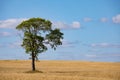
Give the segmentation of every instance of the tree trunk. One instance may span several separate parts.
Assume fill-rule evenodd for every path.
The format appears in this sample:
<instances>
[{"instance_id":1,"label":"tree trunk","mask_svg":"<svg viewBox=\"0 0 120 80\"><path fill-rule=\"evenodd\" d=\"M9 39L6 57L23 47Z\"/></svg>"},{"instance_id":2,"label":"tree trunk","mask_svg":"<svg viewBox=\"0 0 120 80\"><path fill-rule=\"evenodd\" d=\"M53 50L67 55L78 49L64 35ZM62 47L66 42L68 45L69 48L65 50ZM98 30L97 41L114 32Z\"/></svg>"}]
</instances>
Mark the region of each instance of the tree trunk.
<instances>
[{"instance_id":1,"label":"tree trunk","mask_svg":"<svg viewBox=\"0 0 120 80\"><path fill-rule=\"evenodd\" d=\"M32 71L35 71L35 59L34 52L32 52Z\"/></svg>"}]
</instances>

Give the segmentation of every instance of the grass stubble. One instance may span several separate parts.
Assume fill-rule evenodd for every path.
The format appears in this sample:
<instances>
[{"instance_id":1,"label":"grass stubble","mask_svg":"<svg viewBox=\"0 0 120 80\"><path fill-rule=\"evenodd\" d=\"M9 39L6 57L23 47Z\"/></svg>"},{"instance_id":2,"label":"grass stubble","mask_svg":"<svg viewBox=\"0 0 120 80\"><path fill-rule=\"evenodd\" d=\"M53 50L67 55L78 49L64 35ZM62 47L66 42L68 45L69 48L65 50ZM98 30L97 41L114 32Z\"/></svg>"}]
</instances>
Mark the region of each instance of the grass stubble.
<instances>
[{"instance_id":1,"label":"grass stubble","mask_svg":"<svg viewBox=\"0 0 120 80\"><path fill-rule=\"evenodd\" d=\"M106 62L95 62L77 61L37 61L36 64L36 69L38 69L34 72L31 71L31 61L29 60L0 60L0 80L120 80L120 63L118 62L114 63Z\"/></svg>"}]
</instances>

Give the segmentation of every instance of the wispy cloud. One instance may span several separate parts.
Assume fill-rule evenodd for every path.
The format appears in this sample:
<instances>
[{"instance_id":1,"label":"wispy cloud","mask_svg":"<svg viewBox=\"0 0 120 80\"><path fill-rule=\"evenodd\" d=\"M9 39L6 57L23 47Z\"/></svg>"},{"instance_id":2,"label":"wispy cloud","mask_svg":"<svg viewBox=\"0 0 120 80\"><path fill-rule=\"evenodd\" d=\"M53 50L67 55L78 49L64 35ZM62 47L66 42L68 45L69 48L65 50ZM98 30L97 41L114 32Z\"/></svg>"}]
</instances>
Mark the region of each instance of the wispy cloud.
<instances>
[{"instance_id":1,"label":"wispy cloud","mask_svg":"<svg viewBox=\"0 0 120 80\"><path fill-rule=\"evenodd\" d=\"M120 14L115 15L117 16L112 16L111 20L112 20L113 23L120 24ZM86 22L90 22L94 20L95 22L94 18L86 17L82 19L84 20L82 21ZM101 17L100 20L100 22L105 22L103 23L110 21L107 17Z\"/></svg>"},{"instance_id":2,"label":"wispy cloud","mask_svg":"<svg viewBox=\"0 0 120 80\"><path fill-rule=\"evenodd\" d=\"M117 15L112 18L112 21L115 23L120 23L120 14Z\"/></svg>"},{"instance_id":3,"label":"wispy cloud","mask_svg":"<svg viewBox=\"0 0 120 80\"><path fill-rule=\"evenodd\" d=\"M102 53L96 54L98 53L94 53L90 54L86 54L83 56L85 56L89 58L101 58L110 57L114 58L112 57L120 57L120 53Z\"/></svg>"},{"instance_id":4,"label":"wispy cloud","mask_svg":"<svg viewBox=\"0 0 120 80\"><path fill-rule=\"evenodd\" d=\"M0 20L0 28L11 28L9 29L14 28L20 23L24 20L26 20L26 18L22 18L20 19L10 19L4 20Z\"/></svg>"},{"instance_id":5,"label":"wispy cloud","mask_svg":"<svg viewBox=\"0 0 120 80\"><path fill-rule=\"evenodd\" d=\"M54 28L67 29L77 29L81 27L81 26L80 22L76 21L75 21L70 24L65 23L63 22L57 21L59 22L53 22L52 21L53 25Z\"/></svg>"},{"instance_id":6,"label":"wispy cloud","mask_svg":"<svg viewBox=\"0 0 120 80\"><path fill-rule=\"evenodd\" d=\"M82 20L84 20L84 22L88 22L92 21L92 19L88 17L86 17Z\"/></svg>"},{"instance_id":7,"label":"wispy cloud","mask_svg":"<svg viewBox=\"0 0 120 80\"><path fill-rule=\"evenodd\" d=\"M0 32L0 37L6 37L11 36L11 33L7 32Z\"/></svg>"},{"instance_id":8,"label":"wispy cloud","mask_svg":"<svg viewBox=\"0 0 120 80\"><path fill-rule=\"evenodd\" d=\"M20 41L16 41L18 42L10 42L4 43L0 43L0 47L3 48L17 48L21 46L22 42Z\"/></svg>"},{"instance_id":9,"label":"wispy cloud","mask_svg":"<svg viewBox=\"0 0 120 80\"><path fill-rule=\"evenodd\" d=\"M20 42L14 42L10 44L9 43L9 47L13 48L20 47L22 43L23 42L18 41Z\"/></svg>"},{"instance_id":10,"label":"wispy cloud","mask_svg":"<svg viewBox=\"0 0 120 80\"><path fill-rule=\"evenodd\" d=\"M7 47L8 48L16 48L21 46L22 42L23 41L15 41L17 42L12 42L0 43L0 47L3 48ZM75 47L75 45L79 44L79 41L72 41L62 40L62 45L59 47L65 47L63 48L71 47ZM47 45L45 45L49 47L51 46Z\"/></svg>"},{"instance_id":11,"label":"wispy cloud","mask_svg":"<svg viewBox=\"0 0 120 80\"><path fill-rule=\"evenodd\" d=\"M75 47L76 44L79 44L79 41L72 41L62 40L62 44L61 47Z\"/></svg>"},{"instance_id":12,"label":"wispy cloud","mask_svg":"<svg viewBox=\"0 0 120 80\"><path fill-rule=\"evenodd\" d=\"M116 44L106 43L94 43L89 46L94 47L108 48L120 48L120 44Z\"/></svg>"},{"instance_id":13,"label":"wispy cloud","mask_svg":"<svg viewBox=\"0 0 120 80\"><path fill-rule=\"evenodd\" d=\"M79 23L81 22L75 21L73 22L72 23L72 28L76 28L74 29L80 28L81 24Z\"/></svg>"},{"instance_id":14,"label":"wispy cloud","mask_svg":"<svg viewBox=\"0 0 120 80\"><path fill-rule=\"evenodd\" d=\"M99 20L102 22L107 22L108 20L109 19L104 17Z\"/></svg>"},{"instance_id":15,"label":"wispy cloud","mask_svg":"<svg viewBox=\"0 0 120 80\"><path fill-rule=\"evenodd\" d=\"M94 58L98 56L95 54L85 54L86 57Z\"/></svg>"}]
</instances>

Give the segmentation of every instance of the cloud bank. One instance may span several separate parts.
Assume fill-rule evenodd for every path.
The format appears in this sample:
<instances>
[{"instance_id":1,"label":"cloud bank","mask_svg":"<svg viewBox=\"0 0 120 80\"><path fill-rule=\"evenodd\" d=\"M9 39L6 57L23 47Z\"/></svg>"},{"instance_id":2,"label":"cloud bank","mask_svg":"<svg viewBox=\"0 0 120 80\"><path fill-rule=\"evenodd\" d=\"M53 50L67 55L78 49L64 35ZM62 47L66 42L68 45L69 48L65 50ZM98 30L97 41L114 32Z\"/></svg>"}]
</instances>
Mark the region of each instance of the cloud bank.
<instances>
[{"instance_id":1,"label":"cloud bank","mask_svg":"<svg viewBox=\"0 0 120 80\"><path fill-rule=\"evenodd\" d=\"M0 28L9 29L13 29L14 28L23 21L28 19L26 18L22 18L18 19L10 19L4 20L0 20ZM67 24L63 22L59 21L57 22L52 22L53 24L51 25L55 28L66 29L72 29L70 28L75 29L81 28L79 27L81 26L80 22L76 21L74 21L70 24Z\"/></svg>"},{"instance_id":2,"label":"cloud bank","mask_svg":"<svg viewBox=\"0 0 120 80\"><path fill-rule=\"evenodd\" d=\"M10 19L4 20L0 20L0 28L2 28L9 29L7 28L12 29L16 27L16 26L22 22L23 21L28 19L26 18L17 18L19 19L15 18L17 19ZM64 22L58 21L54 22L52 22L52 26L55 28L66 29L77 29L81 27L81 23L78 21L73 21L73 22L69 24ZM116 14L118 15L112 17L112 22L118 24L120 24L120 14ZM85 22L89 22L93 20L94 20L94 19L87 17L86 17L82 20ZM103 17L99 20L102 22L108 22L108 18L104 17Z\"/></svg>"}]
</instances>

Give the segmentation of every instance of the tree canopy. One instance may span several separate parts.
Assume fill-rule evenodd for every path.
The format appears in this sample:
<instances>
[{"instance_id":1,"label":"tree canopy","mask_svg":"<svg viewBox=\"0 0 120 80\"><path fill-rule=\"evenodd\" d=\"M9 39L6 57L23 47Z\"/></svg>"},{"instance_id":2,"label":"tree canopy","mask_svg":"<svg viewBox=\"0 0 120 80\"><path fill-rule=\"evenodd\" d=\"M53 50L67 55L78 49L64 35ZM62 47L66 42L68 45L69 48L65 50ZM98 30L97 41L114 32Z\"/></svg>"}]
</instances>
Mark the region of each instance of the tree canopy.
<instances>
[{"instance_id":1,"label":"tree canopy","mask_svg":"<svg viewBox=\"0 0 120 80\"><path fill-rule=\"evenodd\" d=\"M55 50L57 46L62 45L62 41L61 41L63 38L63 33L59 31L61 30L56 28L54 29L52 29L52 23L48 20L47 20L40 18L31 18L28 20L24 21L17 26L16 29L19 30L23 31L24 33L23 41L21 46L22 46L24 49L25 47L26 53L30 54L30 55L32 58L32 70L35 70L35 61L34 63L36 56L37 58L38 54L43 52L47 50L48 49L48 45L50 45L52 49L53 48Z\"/></svg>"}]
</instances>

